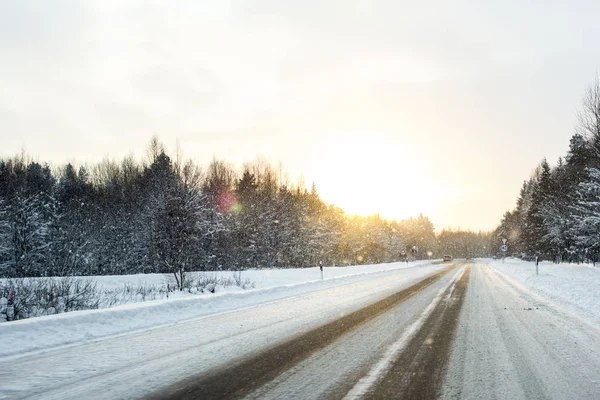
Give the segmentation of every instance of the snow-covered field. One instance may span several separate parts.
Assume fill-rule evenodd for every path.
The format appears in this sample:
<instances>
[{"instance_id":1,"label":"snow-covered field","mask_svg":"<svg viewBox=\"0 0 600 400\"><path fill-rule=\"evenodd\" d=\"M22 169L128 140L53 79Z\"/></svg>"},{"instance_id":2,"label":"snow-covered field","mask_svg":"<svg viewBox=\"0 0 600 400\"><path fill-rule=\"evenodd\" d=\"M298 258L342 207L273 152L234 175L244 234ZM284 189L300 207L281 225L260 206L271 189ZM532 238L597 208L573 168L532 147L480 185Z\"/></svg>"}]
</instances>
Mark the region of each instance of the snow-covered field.
<instances>
[{"instance_id":1,"label":"snow-covered field","mask_svg":"<svg viewBox=\"0 0 600 400\"><path fill-rule=\"evenodd\" d=\"M595 325L600 327L600 268L585 264L578 265L565 263L561 264L554 264L550 262L539 262L539 275L536 275L536 267L534 262L525 262L518 259L506 259L504 263L500 260L493 260L485 259L484 261L497 271L517 285L533 293L545 301L549 301L555 305Z\"/></svg>"},{"instance_id":2,"label":"snow-covered field","mask_svg":"<svg viewBox=\"0 0 600 400\"><path fill-rule=\"evenodd\" d=\"M106 309L78 311L27 319L0 324L0 357L16 355L34 351L42 351L60 346L93 341L111 336L166 326L206 316L238 309L247 308L286 298L359 282L402 269L431 265L430 262L412 262L343 267L324 267L324 280L321 280L319 268L254 270L244 271L242 277L254 283L254 289L242 290L238 287L221 289L214 293L189 295L171 294L170 298L122 305ZM139 286L162 286L170 277L160 274L146 274L147 275L100 276L91 278L103 289L115 289L124 285ZM208 273L220 277L231 277L232 271ZM427 272L418 270L420 274Z\"/></svg>"},{"instance_id":3,"label":"snow-covered field","mask_svg":"<svg viewBox=\"0 0 600 400\"><path fill-rule=\"evenodd\" d=\"M308 268L246 270L241 272L243 278L252 281L257 289L263 289L309 282L320 280L320 272L318 267ZM137 274L135 275L124 275L96 276L92 278L101 286L107 288L118 288L125 284L136 286L142 285L155 286L161 285L167 282L174 282L171 274ZM418 262L365 265L337 267L324 267L324 280L390 270L428 264L427 260ZM210 275L220 278L228 278L234 275L234 271L213 271L215 272L197 273L193 272L188 274L192 278L203 274ZM238 291L238 289L231 288L223 291Z\"/></svg>"}]
</instances>

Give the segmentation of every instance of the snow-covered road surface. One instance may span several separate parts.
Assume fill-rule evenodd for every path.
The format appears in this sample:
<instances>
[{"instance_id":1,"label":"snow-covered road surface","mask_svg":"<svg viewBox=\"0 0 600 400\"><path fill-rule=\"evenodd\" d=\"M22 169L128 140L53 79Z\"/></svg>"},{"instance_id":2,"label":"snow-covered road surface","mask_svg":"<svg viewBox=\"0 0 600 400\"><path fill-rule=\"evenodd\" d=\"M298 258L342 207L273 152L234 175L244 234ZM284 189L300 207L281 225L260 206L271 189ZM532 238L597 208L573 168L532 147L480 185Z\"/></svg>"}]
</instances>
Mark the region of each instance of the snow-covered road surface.
<instances>
[{"instance_id":1,"label":"snow-covered road surface","mask_svg":"<svg viewBox=\"0 0 600 400\"><path fill-rule=\"evenodd\" d=\"M398 329L397 323L411 331L417 331L432 302L436 302L457 275L454 268L449 268L433 276L353 313L344 316L325 325L299 335L242 360L237 364L231 364L210 374L200 375L174 385L158 395L157 399L192 399L201 398L208 399L245 397L250 398L321 398L325 397L340 398L350 391L369 365L390 353L388 347L402 341L407 329ZM360 386L368 390L370 385L361 383Z\"/></svg>"},{"instance_id":2,"label":"snow-covered road surface","mask_svg":"<svg viewBox=\"0 0 600 400\"><path fill-rule=\"evenodd\" d=\"M484 260L457 264L454 268L444 265L430 265L371 274L341 284L235 310L215 313L178 324L28 355L0 358L0 398L33 398L56 399L204 398L241 397L256 399L376 398L517 399L600 399L600 329L594 320L563 305L559 299L573 303L572 297L544 297L539 281L518 279L520 271L502 270ZM286 344L297 348L286 352Z\"/></svg>"},{"instance_id":3,"label":"snow-covered road surface","mask_svg":"<svg viewBox=\"0 0 600 400\"><path fill-rule=\"evenodd\" d=\"M600 331L598 326L589 323L556 307L553 303L531 292L521 285L508 280L505 275L485 264L475 264L472 269L470 285L464 303L455 337L447 375L441 398L450 399L600 399Z\"/></svg>"}]
</instances>

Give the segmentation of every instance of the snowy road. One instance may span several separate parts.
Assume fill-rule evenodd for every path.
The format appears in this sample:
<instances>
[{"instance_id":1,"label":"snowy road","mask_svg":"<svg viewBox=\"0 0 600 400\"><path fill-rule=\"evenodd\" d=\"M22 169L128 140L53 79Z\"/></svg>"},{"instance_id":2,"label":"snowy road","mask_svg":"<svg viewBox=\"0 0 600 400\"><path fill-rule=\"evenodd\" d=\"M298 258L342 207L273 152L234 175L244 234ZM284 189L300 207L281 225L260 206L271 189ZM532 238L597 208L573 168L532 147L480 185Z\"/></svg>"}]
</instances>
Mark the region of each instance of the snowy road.
<instances>
[{"instance_id":1,"label":"snowy road","mask_svg":"<svg viewBox=\"0 0 600 400\"><path fill-rule=\"evenodd\" d=\"M450 399L600 399L600 328L557 308L554 304L523 289L485 264L477 264L472 268L471 279L455 337L447 375L441 398Z\"/></svg>"},{"instance_id":2,"label":"snowy road","mask_svg":"<svg viewBox=\"0 0 600 400\"><path fill-rule=\"evenodd\" d=\"M420 322L424 312L433 301L439 299L449 285L458 275L455 268L449 268L366 308L340 318L314 330L304 333L264 351L242 360L236 365L229 365L210 374L197 376L172 386L154 398L200 399L241 397L266 399L297 398L341 398L351 391L361 377L368 375L370 366L375 365L389 353L389 347L403 340L406 331ZM368 386L360 384L358 389Z\"/></svg>"},{"instance_id":3,"label":"snowy road","mask_svg":"<svg viewBox=\"0 0 600 400\"><path fill-rule=\"evenodd\" d=\"M452 267L430 265L375 274L341 285L229 312L214 314L176 325L36 354L2 360L0 375L0 398L80 399L187 398L311 399L316 398L347 399L367 398L522 399L600 399L600 330L597 326L560 308L482 262L475 262Z\"/></svg>"}]
</instances>

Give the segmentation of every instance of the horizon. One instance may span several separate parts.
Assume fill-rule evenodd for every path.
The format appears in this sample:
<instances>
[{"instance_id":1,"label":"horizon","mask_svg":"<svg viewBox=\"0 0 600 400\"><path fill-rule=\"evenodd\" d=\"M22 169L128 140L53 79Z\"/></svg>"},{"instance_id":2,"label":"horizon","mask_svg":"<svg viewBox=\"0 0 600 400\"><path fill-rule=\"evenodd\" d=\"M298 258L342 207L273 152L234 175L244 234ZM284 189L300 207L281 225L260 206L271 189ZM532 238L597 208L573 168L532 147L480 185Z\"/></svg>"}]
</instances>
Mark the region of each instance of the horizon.
<instances>
[{"instance_id":1,"label":"horizon","mask_svg":"<svg viewBox=\"0 0 600 400\"><path fill-rule=\"evenodd\" d=\"M421 215L431 221L430 216L422 212L401 217L389 217L377 211L370 213L366 213L352 212L333 202L328 201L322 197L321 190L318 182L308 181L304 180L302 173L295 178L289 176L284 164L281 160L279 163L269 163L270 166L281 174L278 180L280 185L285 185L294 189L300 187L310 193L312 184L314 183L318 193L322 200L328 205L337 207L343 210L346 215L363 217L378 216L390 222L394 221L399 222L403 220L416 219ZM124 157L118 158L108 154L98 159L91 159L85 162L81 162L75 159L64 161L49 162L39 155L33 155L28 153L26 149L22 149L19 153L8 156L0 155L0 161L22 157L29 161L49 166L53 173L57 176L62 173L62 168L69 164L77 169L82 166L88 169L88 174L93 166L105 160L120 162ZM257 155L254 159L250 159L238 164L231 163L227 160L214 155L212 159L204 162L187 157L184 150L180 149L183 160L190 160L200 167L204 173L212 160L222 161L228 164L234 169L236 173L240 173L246 163L253 163L267 161L263 156ZM472 229L456 226L437 227L434 222L434 229L437 235L443 231L483 233L488 233L494 230ZM148 162L146 151L129 152L125 157L133 156L135 160L143 165ZM176 150L165 147L167 155L173 160Z\"/></svg>"}]
</instances>

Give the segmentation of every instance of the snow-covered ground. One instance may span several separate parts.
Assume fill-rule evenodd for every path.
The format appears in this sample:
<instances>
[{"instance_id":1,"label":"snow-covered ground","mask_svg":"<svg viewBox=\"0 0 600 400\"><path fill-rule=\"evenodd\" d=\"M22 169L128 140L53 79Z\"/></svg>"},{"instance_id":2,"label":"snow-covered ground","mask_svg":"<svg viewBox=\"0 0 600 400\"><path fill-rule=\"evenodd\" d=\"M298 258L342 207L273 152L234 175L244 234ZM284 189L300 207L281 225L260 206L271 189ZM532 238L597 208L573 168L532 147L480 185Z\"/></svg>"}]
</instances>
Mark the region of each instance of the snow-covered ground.
<instances>
[{"instance_id":1,"label":"snow-covered ground","mask_svg":"<svg viewBox=\"0 0 600 400\"><path fill-rule=\"evenodd\" d=\"M210 295L244 291L251 289L267 289L299 284L320 280L320 272L318 267L311 268L265 269L260 270L188 272L186 276L186 289L182 291L173 290L177 286L174 274L146 274L36 278L14 279L0 278L0 323L6 321L6 307L8 294L3 296L2 287L10 281L20 281L34 294L36 284L49 285L51 280L55 285L66 279L74 283L92 284L94 294L85 296L86 302L93 306L82 308L106 308L149 301L196 297L206 294ZM325 267L324 278L326 280L397 269L424 264L420 262L378 264L340 267ZM32 318L60 313L65 311L55 308L55 304L45 304L28 299L28 310L22 311L18 319ZM62 294L54 293L55 297Z\"/></svg>"},{"instance_id":2,"label":"snow-covered ground","mask_svg":"<svg viewBox=\"0 0 600 400\"><path fill-rule=\"evenodd\" d=\"M257 351L290 336L313 328L379 300L446 268L449 264L414 263L408 266L401 264L333 269L325 269L326 279L321 282L317 269L298 271L264 271L270 275L279 275L279 284L285 280L281 275L289 274L287 284L234 293L227 293L117 307L113 309L69 313L0 324L0 362L4 366L0 371L0 398L91 398L129 398L150 393L163 385L230 361L249 352ZM262 284L266 286L273 282L265 276ZM430 290L433 297L438 290L434 285ZM410 318L416 313L410 312L405 317ZM430 302L425 298L422 307ZM19 346L29 353L19 351Z\"/></svg>"},{"instance_id":3,"label":"snow-covered ground","mask_svg":"<svg viewBox=\"0 0 600 400\"><path fill-rule=\"evenodd\" d=\"M120 306L109 309L68 313L0 324L0 399L7 398L131 398L150 395L175 382L230 365L246 355L254 354L295 335L308 331L395 293L445 268L449 264L402 263L371 266L325 268L325 279L321 282L319 269L246 271L245 275L256 282L256 289L200 295ZM600 302L600 272L587 266L540 264L540 276L535 276L535 264L514 260L480 260L473 263L471 278L449 361L449 370L442 396L446 398L595 398L600 389L600 331L597 321ZM385 358L389 349L417 324L461 270L446 275L385 314L353 330L257 390L255 398L323 397L326 390L349 391L358 380ZM123 277L131 284L159 282L164 276ZM102 277L106 286L124 284L118 277Z\"/></svg>"},{"instance_id":4,"label":"snow-covered ground","mask_svg":"<svg viewBox=\"0 0 600 400\"><path fill-rule=\"evenodd\" d=\"M303 268L247 270L241 272L244 279L248 279L255 284L255 288L264 289L321 280L318 266L311 268ZM118 288L126 284L133 286L143 285L154 286L161 285L174 280L171 274L136 274L134 275L124 275L96 276L92 278L103 288ZM324 280L362 274L385 271L428 264L427 260L407 263L394 263L367 265L336 267L324 267ZM228 278L234 275L234 271L216 271L203 273L189 273L190 278L196 277L201 274L212 275L218 278ZM237 291L236 288L229 291Z\"/></svg>"},{"instance_id":5,"label":"snow-covered ground","mask_svg":"<svg viewBox=\"0 0 600 400\"><path fill-rule=\"evenodd\" d=\"M518 259L506 259L504 263L500 260L483 259L487 264L521 288L531 292L545 301L549 301L555 305L595 325L600 327L600 268L584 264L554 264L550 262L539 262L539 275L536 275L536 267L534 262L525 262Z\"/></svg>"},{"instance_id":6,"label":"snow-covered ground","mask_svg":"<svg viewBox=\"0 0 600 400\"><path fill-rule=\"evenodd\" d=\"M430 262L413 262L344 267L324 267L324 280L321 280L319 268L292 269L251 270L243 272L243 278L252 281L256 287L250 290L228 289L212 294L202 294L183 296L172 296L168 299L164 299L123 305L106 309L81 311L45 316L0 324L0 357L15 356L34 351L43 351L61 346L88 342L116 335L167 326L223 312L252 307L282 299L369 280L407 268L417 272L407 275L420 277L438 267L432 267ZM134 286L141 285L151 286L164 284L167 277L161 274L149 274L145 275L101 276L93 278L101 288L117 288L126 284ZM221 277L231 276L231 271L210 273ZM426 269L414 268L428 266Z\"/></svg>"}]
</instances>

